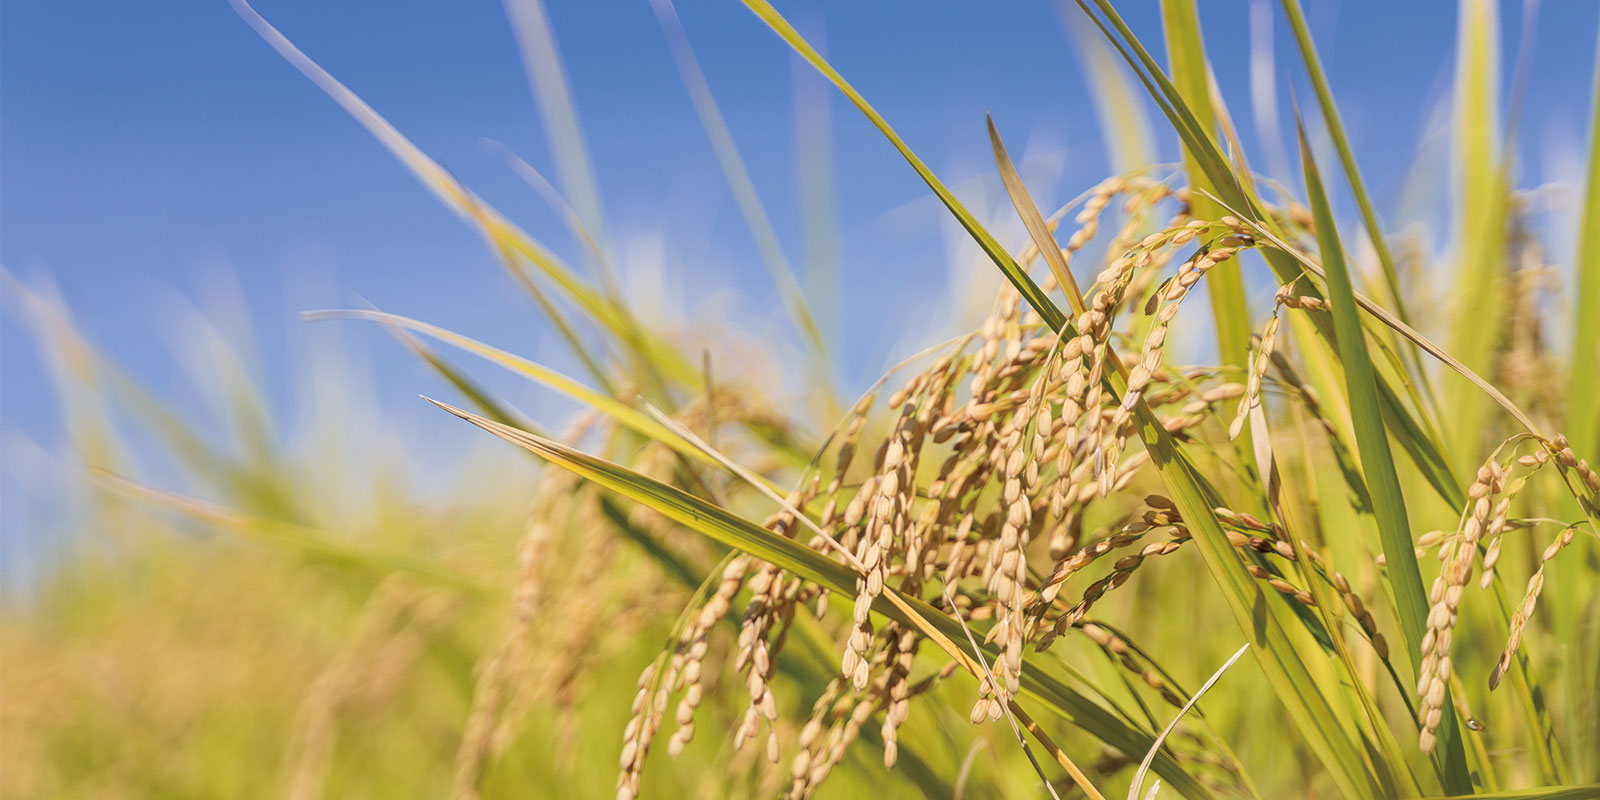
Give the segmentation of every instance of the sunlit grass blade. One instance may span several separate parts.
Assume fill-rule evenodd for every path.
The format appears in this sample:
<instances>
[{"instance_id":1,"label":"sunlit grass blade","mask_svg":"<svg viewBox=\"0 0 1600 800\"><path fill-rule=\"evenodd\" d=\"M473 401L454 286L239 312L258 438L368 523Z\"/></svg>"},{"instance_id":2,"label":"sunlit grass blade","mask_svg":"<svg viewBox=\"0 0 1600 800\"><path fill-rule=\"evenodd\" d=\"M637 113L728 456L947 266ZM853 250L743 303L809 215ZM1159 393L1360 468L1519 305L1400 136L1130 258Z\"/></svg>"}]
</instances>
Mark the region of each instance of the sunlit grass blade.
<instances>
[{"instance_id":1,"label":"sunlit grass blade","mask_svg":"<svg viewBox=\"0 0 1600 800\"><path fill-rule=\"evenodd\" d=\"M227 493L252 513L269 513L293 520L300 508L285 480L282 462L266 457L259 445L248 450L250 457L241 459L224 452L226 448L209 441L193 422L167 406L90 342L60 302L20 283L8 272L0 270L0 284L19 305L26 323L44 352L67 411L66 428L71 431L83 463L92 468L120 471L130 469L110 414L114 409L124 411L166 446L188 474ZM265 411L256 406L247 415L264 418ZM235 399L247 399L236 390Z\"/></svg>"},{"instance_id":2,"label":"sunlit grass blade","mask_svg":"<svg viewBox=\"0 0 1600 800\"><path fill-rule=\"evenodd\" d=\"M584 246L606 286L617 310L619 331L635 371L664 402L671 396L661 367L650 358L650 351L660 349L641 329L636 319L629 311L620 288L615 283L614 272L609 256L568 201L543 175L501 143L486 139L482 143L489 150L496 153L559 214L575 238ZM513 250L514 237L491 235L496 228L492 216L478 202L471 202L468 209L505 267L533 298L599 385L609 393L613 393L610 377L566 318L534 276L522 269ZM668 351L664 363L670 364L678 360Z\"/></svg>"},{"instance_id":3,"label":"sunlit grass blade","mask_svg":"<svg viewBox=\"0 0 1600 800\"><path fill-rule=\"evenodd\" d=\"M1172 83L1108 0L1076 0L1085 14L1092 20L1134 70L1184 142L1186 149L1206 172L1220 200L1245 222L1279 233L1276 222L1262 214L1248 184L1240 181L1217 147L1211 135L1198 125L1194 114ZM1439 443L1428 437L1414 437L1411 433L1425 430L1390 384L1391 378L1380 370L1377 382L1385 413L1391 415L1389 422L1408 453L1434 479L1444 478L1434 466L1443 462ZM1308 319L1291 318L1291 323L1308 350L1308 359L1314 363L1323 360L1321 350L1334 358L1331 329L1324 318L1314 316ZM1295 282L1304 269L1281 248L1265 249L1263 256L1281 283ZM1337 416L1349 417L1342 393L1323 398ZM1462 496L1458 480L1438 481L1436 488L1446 495ZM1106 17L1103 21L1090 7L1090 2Z\"/></svg>"},{"instance_id":4,"label":"sunlit grass blade","mask_svg":"<svg viewBox=\"0 0 1600 800\"><path fill-rule=\"evenodd\" d=\"M1381 795L1381 782L1375 776L1301 656L1298 646L1279 618L1292 612L1275 592L1264 591L1245 569L1213 512L1222 499L1180 449L1142 399L1136 407L1140 436L1162 477L1166 489L1189 528L1211 574L1241 630L1254 647L1256 659L1293 722L1327 768L1329 777L1347 796Z\"/></svg>"},{"instance_id":5,"label":"sunlit grass blade","mask_svg":"<svg viewBox=\"0 0 1600 800\"><path fill-rule=\"evenodd\" d=\"M1371 299L1353 291L1353 303L1380 323L1397 333L1464 378L1487 398L1495 401L1528 432L1543 437L1540 429L1525 412L1492 383L1418 331L1405 323ZM1279 238L1266 228L1254 223L1245 223L1276 250L1292 258L1313 275L1327 279L1325 266L1291 244Z\"/></svg>"},{"instance_id":6,"label":"sunlit grass blade","mask_svg":"<svg viewBox=\"0 0 1600 800\"><path fill-rule=\"evenodd\" d=\"M1557 786L1528 789L1479 793L1438 798L1430 798L1427 800L1465 800L1470 797L1476 800L1594 800L1600 797L1600 783L1583 786Z\"/></svg>"},{"instance_id":7,"label":"sunlit grass blade","mask_svg":"<svg viewBox=\"0 0 1600 800\"><path fill-rule=\"evenodd\" d=\"M1411 320L1404 303L1404 294L1393 257L1345 132L1341 117L1298 0L1282 0L1283 8L1319 104L1324 126L1335 148L1378 260L1397 316L1409 325Z\"/></svg>"},{"instance_id":8,"label":"sunlit grass blade","mask_svg":"<svg viewBox=\"0 0 1600 800\"><path fill-rule=\"evenodd\" d=\"M469 196L466 203L467 212L476 220L486 242L507 270L535 303L597 385L609 394L615 393L611 377L602 364L568 319L566 313L551 298L536 276L520 268L516 255L511 249L507 238L492 235L493 226L488 211ZM658 373L646 365L641 365L639 371L653 379L653 383L659 388L661 381ZM629 340L638 341L638 333L631 323L631 317L624 316L622 324L627 326Z\"/></svg>"},{"instance_id":9,"label":"sunlit grass blade","mask_svg":"<svg viewBox=\"0 0 1600 800\"><path fill-rule=\"evenodd\" d=\"M1220 667L1212 675L1190 698L1158 736L1151 750L1140 764L1131 782L1128 795L1128 800L1136 800L1139 796L1139 790L1143 788L1143 783L1152 759L1161 743L1177 726L1181 720L1195 705L1221 678L1245 652L1251 646L1247 643L1242 646Z\"/></svg>"},{"instance_id":10,"label":"sunlit grass blade","mask_svg":"<svg viewBox=\"0 0 1600 800\"><path fill-rule=\"evenodd\" d=\"M1301 125L1298 129L1306 188L1327 283L1338 347L1345 371L1346 393L1353 411L1358 452L1384 550L1388 556L1387 579L1392 591L1409 653L1419 653L1426 630L1429 605L1414 552L1409 521L1380 408L1375 372L1368 354L1359 308L1320 176ZM1436 753L1446 790L1460 792L1473 790L1452 704L1446 698Z\"/></svg>"},{"instance_id":11,"label":"sunlit grass blade","mask_svg":"<svg viewBox=\"0 0 1600 800\"><path fill-rule=\"evenodd\" d=\"M1362 680L1335 612L1342 602L1334 593L1334 584L1324 570L1316 568L1310 542L1289 537L1295 556L1293 567L1315 600L1315 608L1306 611L1320 623L1320 629L1307 623L1313 635L1325 634L1342 670L1340 687L1364 724L1358 726L1359 734L1373 762L1374 769L1387 794L1417 795L1421 790L1378 704L1373 689ZM1315 529L1302 512L1302 486L1283 482L1265 411L1258 405L1249 410L1248 419L1253 431L1254 456L1266 495L1267 507L1287 531L1310 531ZM1395 676L1398 689L1406 696L1407 687ZM1363 483L1358 494L1367 495Z\"/></svg>"},{"instance_id":12,"label":"sunlit grass blade","mask_svg":"<svg viewBox=\"0 0 1600 800\"><path fill-rule=\"evenodd\" d=\"M609 490L648 507L690 529L846 596L854 594L856 587L855 571L792 539L771 532L739 516L671 486L561 444L431 400L450 413ZM1152 735L1125 726L1100 707L1036 668L1023 673L1023 691L1088 733L1125 753L1144 752L1154 743ZM959 624L919 599L903 596L895 588L886 587L872 609L902 623L918 627L948 649L962 634ZM1212 796L1167 755L1157 756L1154 769L1174 787L1192 797Z\"/></svg>"},{"instance_id":13,"label":"sunlit grass blade","mask_svg":"<svg viewBox=\"0 0 1600 800\"><path fill-rule=\"evenodd\" d=\"M1460 509L1468 502L1464 488L1455 477L1429 435L1415 427L1415 418L1403 411L1391 393L1380 393L1384 423L1409 454L1447 506ZM1543 434L1530 417L1496 387L1372 300L1354 293L1356 304L1375 320L1414 344L1422 351L1448 367L1496 402L1530 434L1543 439ZM1518 655L1514 681L1528 727L1547 739L1551 738L1548 714L1537 699L1541 694L1540 683L1524 653ZM1327 280L1327 273L1316 259L1280 239L1263 227L1252 225L1254 232L1276 249L1291 256L1310 273ZM1502 577L1497 573L1490 587L1498 614L1493 619L1497 636L1504 639L1511 616L1510 604L1506 597ZM1556 755L1539 748L1534 755L1546 780L1559 781L1562 774L1561 764Z\"/></svg>"},{"instance_id":14,"label":"sunlit grass blade","mask_svg":"<svg viewBox=\"0 0 1600 800\"><path fill-rule=\"evenodd\" d=\"M1249 206L1252 219L1257 217L1255 199L1249 197L1218 147L1210 129L1201 123L1179 89L1160 67L1108 0L1091 0L1106 18L1102 20L1089 6L1090 0L1075 0L1083 13L1102 33L1128 64L1179 136L1185 152L1202 171L1211 188L1223 198L1240 206ZM1209 93L1200 96L1209 109Z\"/></svg>"},{"instance_id":15,"label":"sunlit grass blade","mask_svg":"<svg viewBox=\"0 0 1600 800\"><path fill-rule=\"evenodd\" d=\"M404 345L449 382L487 418L502 425L536 433L540 429L530 421L493 397L479 384L404 329L388 326ZM651 532L636 525L616 498L607 496L600 499L600 511L621 534L636 545L659 564L665 573L689 589L694 589L705 576L700 575L681 557Z\"/></svg>"},{"instance_id":16,"label":"sunlit grass blade","mask_svg":"<svg viewBox=\"0 0 1600 800\"><path fill-rule=\"evenodd\" d=\"M384 326L409 350L440 375L485 415L499 423L528 430L539 431L534 424L495 398L484 388L464 372L439 355L407 330L396 326Z\"/></svg>"}]
</instances>

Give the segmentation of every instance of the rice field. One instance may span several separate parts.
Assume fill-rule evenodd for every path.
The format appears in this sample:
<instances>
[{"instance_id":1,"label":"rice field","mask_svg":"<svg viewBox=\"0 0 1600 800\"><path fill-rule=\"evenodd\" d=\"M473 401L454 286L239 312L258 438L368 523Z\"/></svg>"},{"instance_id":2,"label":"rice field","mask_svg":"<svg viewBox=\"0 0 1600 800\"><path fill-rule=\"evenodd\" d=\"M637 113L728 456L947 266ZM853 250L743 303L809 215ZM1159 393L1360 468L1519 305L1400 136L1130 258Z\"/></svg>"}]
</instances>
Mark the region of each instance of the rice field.
<instances>
[{"instance_id":1,"label":"rice field","mask_svg":"<svg viewBox=\"0 0 1600 800\"><path fill-rule=\"evenodd\" d=\"M766 0L742 3L883 137L882 155L915 173L1003 277L980 324L885 368L870 386L841 386L830 345L695 56L671 0L651 4L795 339L768 357L805 389L776 388L766 371L712 362L683 331L653 326L618 285L620 270L564 193L519 161L594 257L574 266L464 185L245 3L238 15L477 233L570 349L573 374L417 319L369 308L309 312L306 318L380 327L453 391L430 399L472 456L447 488L423 498L404 489L417 469L372 412L329 396L329 418L300 432L267 434L263 394L242 371L213 373L233 425L224 435L196 425L100 354L60 302L7 276L7 292L51 363L82 466L84 535L0 622L0 794L9 797L1163 797L1600 798L1600 171L1600 123L1589 131L1576 241L1553 240L1549 205L1515 180L1513 131L1499 121L1499 85L1519 85L1498 52L1498 3L1461 0L1451 119L1453 239L1432 249L1385 222L1359 169L1299 0L1271 6L1293 34L1298 62L1278 65L1310 83L1283 144L1301 180L1290 186L1254 171L1234 118L1248 102L1217 90L1201 31L1203 3L1163 0L1160 28L1134 31L1110 0L1063 3L1097 90L1106 138L1132 144L1148 129L1181 145L1181 163L1139 163L1060 199L1029 191L995 119L986 121L994 171L1026 238L1002 242L851 83ZM533 419L471 376L484 360L582 408L568 419ZM539 2L512 3L525 42L552 35ZM157 449L182 478L138 468L140 447ZM558 92L539 95L546 115L575 115ZM1178 341L1196 335L1215 342L1210 355ZM377 476L356 488L338 477L363 470ZM1571 280L1548 288L1556 264Z\"/></svg>"}]
</instances>

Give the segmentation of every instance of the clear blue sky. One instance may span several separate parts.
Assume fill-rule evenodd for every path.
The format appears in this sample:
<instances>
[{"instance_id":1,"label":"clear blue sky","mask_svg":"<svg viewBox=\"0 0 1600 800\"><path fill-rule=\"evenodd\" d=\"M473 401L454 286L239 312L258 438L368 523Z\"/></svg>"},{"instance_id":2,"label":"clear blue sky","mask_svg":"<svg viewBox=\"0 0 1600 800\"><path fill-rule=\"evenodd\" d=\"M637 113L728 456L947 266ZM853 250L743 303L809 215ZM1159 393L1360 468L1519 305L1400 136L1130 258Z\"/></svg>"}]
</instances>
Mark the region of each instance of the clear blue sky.
<instances>
[{"instance_id":1,"label":"clear blue sky","mask_svg":"<svg viewBox=\"0 0 1600 800\"><path fill-rule=\"evenodd\" d=\"M377 332L296 319L303 308L370 301L518 351L546 355L556 348L477 238L348 117L258 38L222 0L139 3L8 0L0 14L0 263L27 284L54 283L93 341L180 409L196 405L171 351L175 310L238 282L272 396L286 399L294 349L352 336L403 429L432 429L436 415L415 408L414 394L437 387ZM778 3L938 171L991 211L997 205L982 114L990 110L1038 179L1042 204L1064 201L1106 174L1103 148L1080 67L1053 7L1045 2L807 2ZM730 287L743 299L736 313L758 328L781 316L675 71L647 0L552 1L549 9L600 179L612 238L624 254L661 238L660 256L690 303ZM349 0L260 0L256 8L298 45L505 213L566 254L576 252L554 216L477 141L495 138L554 175L516 47L501 3ZM883 360L920 299L937 296L950 241L925 188L855 111L834 97L832 119L838 270L861 289L843 299L836 341L856 341L843 368L856 386ZM1365 169L1384 208L1397 204L1402 186L1394 176L1412 161L1432 109L1448 95L1455 26L1454 2L1305 1ZM678 11L793 261L800 258L793 111L796 65L787 47L734 0L686 0ZM1524 137L1524 185L1558 177L1549 153L1576 148L1588 124L1599 5L1589 0L1547 0L1541 7ZM31 342L9 305L0 324L0 429L58 452L65 447L55 401ZM1247 2L1207 0L1203 22L1220 83L1248 128ZM19 512L18 463L9 453L3 466L6 539L40 517ZM1280 103L1288 110L1286 74L1300 98L1309 98L1281 20L1277 38ZM1122 3L1137 31L1159 42L1154 0ZM1502 5L1505 59L1515 54L1523 6L1508 0Z\"/></svg>"}]
</instances>

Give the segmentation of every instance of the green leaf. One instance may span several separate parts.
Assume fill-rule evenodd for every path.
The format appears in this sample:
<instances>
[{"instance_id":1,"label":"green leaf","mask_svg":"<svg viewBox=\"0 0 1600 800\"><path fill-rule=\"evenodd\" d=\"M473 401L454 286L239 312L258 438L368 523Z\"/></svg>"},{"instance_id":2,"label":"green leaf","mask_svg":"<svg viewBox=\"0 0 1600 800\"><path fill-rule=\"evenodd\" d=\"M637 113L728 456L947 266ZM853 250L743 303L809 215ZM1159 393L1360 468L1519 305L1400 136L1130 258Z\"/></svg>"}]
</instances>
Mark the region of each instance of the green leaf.
<instances>
[{"instance_id":1,"label":"green leaf","mask_svg":"<svg viewBox=\"0 0 1600 800\"><path fill-rule=\"evenodd\" d=\"M1343 126L1341 117L1298 0L1281 0L1318 101L1325 127L1337 153L1381 267L1389 293L1389 299L1400 319L1410 324L1411 320L1404 304L1404 296L1392 254L1359 170Z\"/></svg>"},{"instance_id":2,"label":"green leaf","mask_svg":"<svg viewBox=\"0 0 1600 800\"><path fill-rule=\"evenodd\" d=\"M1429 605L1414 552L1406 509L1383 420L1375 371L1368 353L1356 297L1328 201L1302 125L1298 130L1307 193L1328 288L1337 343L1345 374L1346 392L1353 414L1358 453L1388 563L1386 575L1394 597L1408 652L1416 656L1425 634ZM1457 731L1454 706L1446 699L1435 758L1441 763L1441 777L1448 792L1472 791L1463 747ZM1413 657L1414 670L1420 663Z\"/></svg>"},{"instance_id":3,"label":"green leaf","mask_svg":"<svg viewBox=\"0 0 1600 800\"><path fill-rule=\"evenodd\" d=\"M1035 204L1009 156L992 118L986 115L989 137L1003 185L1032 240L1054 275L1063 292L1067 293L1073 311L1078 314L1085 310L1086 304L1047 222Z\"/></svg>"}]
</instances>

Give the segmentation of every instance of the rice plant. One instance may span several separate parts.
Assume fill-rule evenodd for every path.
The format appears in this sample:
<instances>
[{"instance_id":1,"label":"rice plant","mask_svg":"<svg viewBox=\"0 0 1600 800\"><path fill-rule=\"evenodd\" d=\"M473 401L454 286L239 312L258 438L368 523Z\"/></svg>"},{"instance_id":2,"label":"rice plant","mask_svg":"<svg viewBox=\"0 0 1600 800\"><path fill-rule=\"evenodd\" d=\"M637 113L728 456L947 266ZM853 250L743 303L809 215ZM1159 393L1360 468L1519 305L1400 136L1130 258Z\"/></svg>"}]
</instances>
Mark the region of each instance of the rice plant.
<instances>
[{"instance_id":1,"label":"rice plant","mask_svg":"<svg viewBox=\"0 0 1600 800\"><path fill-rule=\"evenodd\" d=\"M46 299L28 295L31 318L76 396L125 407L221 499L209 502L150 487L110 458L115 427L91 413L79 424L103 503L94 524L163 529L193 525L248 540L233 546L134 538L124 565L83 556L46 582L41 610L6 623L7 659L45 666L5 670L5 793L19 796L96 795L853 796L1403 797L1600 797L1600 483L1599 315L1600 138L1591 138L1581 243L1553 242L1511 169L1513 147L1498 131L1496 3L1462 0L1453 133L1462 140L1460 218L1448 256L1404 269L1418 249L1387 229L1366 189L1298 0L1280 3L1313 90L1288 149L1300 153L1300 185L1285 187L1252 171L1203 47L1197 2L1164 0L1161 32L1134 32L1109 0L1065 4L1088 57L1126 63L1103 77L1109 136L1150 106L1183 148L1181 164L1133 164L1058 207L1039 205L1013 164L998 123L986 123L997 172L1027 239L1003 244L847 80L766 0L742 2L857 109L945 206L1005 279L981 324L896 365L858 395L835 389L829 352L669 0L652 4L802 347L814 397L793 398L703 361L682 336L642 323L598 243L590 192L564 197L525 165L595 257L593 271L576 269L475 195L242 2L239 14L476 230L571 346L581 378L418 320L369 309L307 315L380 324L457 392L432 403L483 431L460 431L527 463L461 482L444 508L374 490L369 518L332 525L311 480L265 452L241 464L117 376ZM449 358L458 351L485 359L585 407L570 421L529 421ZM1564 319L1528 276L1573 245L1573 309ZM525 47L551 36L542 7L513 2ZM1214 362L1171 342L1177 324L1215 338ZM546 118L571 117L566 91L539 90ZM110 659L133 688L99 685L94 666ZM1351 192L1358 217L1336 219L1329 192ZM581 139L565 141L568 166L586 161ZM1160 35L1166 64L1146 45Z\"/></svg>"}]
</instances>

